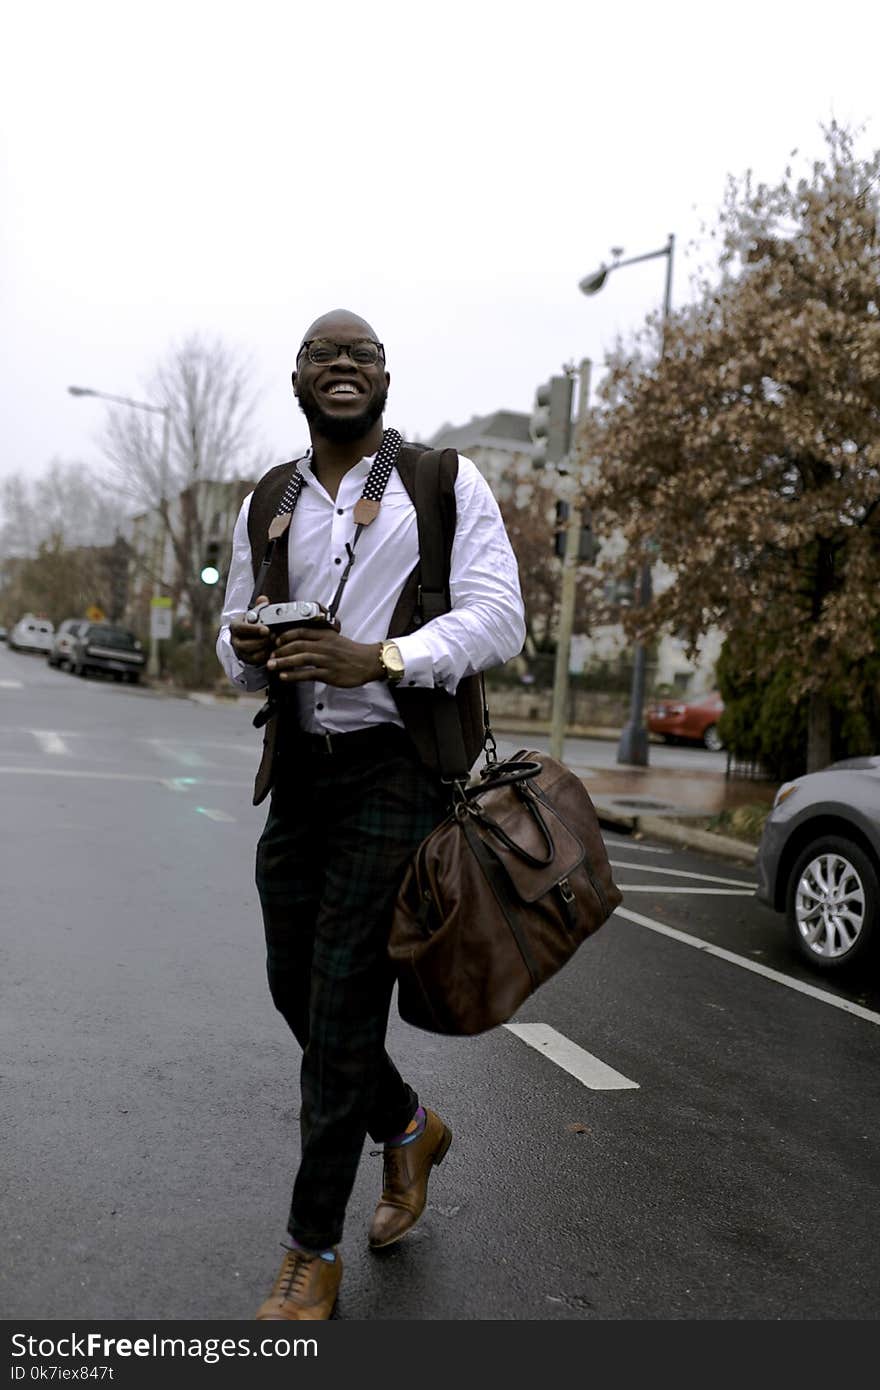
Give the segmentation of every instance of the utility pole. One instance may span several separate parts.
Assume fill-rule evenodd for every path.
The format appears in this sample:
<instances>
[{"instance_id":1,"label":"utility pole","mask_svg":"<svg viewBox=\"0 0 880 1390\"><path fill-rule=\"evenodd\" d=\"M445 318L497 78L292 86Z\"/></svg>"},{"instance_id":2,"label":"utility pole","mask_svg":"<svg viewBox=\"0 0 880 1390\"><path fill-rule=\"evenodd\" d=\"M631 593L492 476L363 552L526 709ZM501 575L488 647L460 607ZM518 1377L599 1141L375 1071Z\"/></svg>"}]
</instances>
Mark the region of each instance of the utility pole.
<instances>
[{"instance_id":1,"label":"utility pole","mask_svg":"<svg viewBox=\"0 0 880 1390\"><path fill-rule=\"evenodd\" d=\"M580 480L574 479L574 492L569 506L563 563L551 714L550 755L558 760L562 758L567 716L570 650L574 615L578 564L581 558L582 513L577 496ZM579 428L584 422L588 411L592 362L588 358L580 362L577 423Z\"/></svg>"},{"instance_id":2,"label":"utility pole","mask_svg":"<svg viewBox=\"0 0 880 1390\"><path fill-rule=\"evenodd\" d=\"M160 465L160 502L157 511L158 524L153 549L153 580L150 610L150 623L147 674L150 679L157 680L161 674L160 651L160 641L168 635L169 610L159 609L164 577L164 560L166 544L165 510L167 505L167 476L169 456L170 406L161 407L163 415L163 426Z\"/></svg>"}]
</instances>

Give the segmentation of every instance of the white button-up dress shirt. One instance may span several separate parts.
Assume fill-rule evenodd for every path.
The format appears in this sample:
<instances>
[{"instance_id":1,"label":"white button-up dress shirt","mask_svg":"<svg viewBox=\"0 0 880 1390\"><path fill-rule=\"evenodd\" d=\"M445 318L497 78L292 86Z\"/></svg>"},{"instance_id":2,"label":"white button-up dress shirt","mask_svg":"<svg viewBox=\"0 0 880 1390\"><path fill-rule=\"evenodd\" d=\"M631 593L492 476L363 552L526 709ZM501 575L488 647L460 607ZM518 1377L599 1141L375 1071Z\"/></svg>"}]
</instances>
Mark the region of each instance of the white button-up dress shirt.
<instances>
[{"instance_id":1,"label":"white button-up dress shirt","mask_svg":"<svg viewBox=\"0 0 880 1390\"><path fill-rule=\"evenodd\" d=\"M472 460L460 455L455 491L457 519L450 568L451 611L427 622L412 634L393 638L404 661L403 686L440 687L453 694L463 677L507 661L521 651L525 635L524 612L517 565L493 494ZM387 637L389 623L405 582L418 560L418 532L415 508L395 468L391 473L377 518L362 531L337 615L344 636L361 643L379 642ZM289 599L316 600L330 607L356 529L352 516L374 457L370 455L344 474L334 501L313 474L308 457L298 465L305 481L288 530ZM377 681L346 690L315 681L295 683L301 726L312 733L346 732L380 723L402 723L387 681ZM247 523L251 494L244 500L236 524L217 655L232 683L253 692L268 684L265 669L242 664L232 650L228 625L247 610L254 583Z\"/></svg>"}]
</instances>

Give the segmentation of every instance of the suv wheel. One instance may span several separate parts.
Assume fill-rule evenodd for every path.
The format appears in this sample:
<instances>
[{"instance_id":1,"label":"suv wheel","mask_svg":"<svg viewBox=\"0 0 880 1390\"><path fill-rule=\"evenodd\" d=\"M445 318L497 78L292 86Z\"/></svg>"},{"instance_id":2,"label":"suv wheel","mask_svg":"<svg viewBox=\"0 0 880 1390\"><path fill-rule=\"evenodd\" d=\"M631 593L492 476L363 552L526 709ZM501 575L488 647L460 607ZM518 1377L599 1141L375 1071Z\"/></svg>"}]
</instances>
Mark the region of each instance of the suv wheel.
<instances>
[{"instance_id":1,"label":"suv wheel","mask_svg":"<svg viewBox=\"0 0 880 1390\"><path fill-rule=\"evenodd\" d=\"M858 845L841 836L826 836L805 848L797 860L789 880L787 899L787 915L793 942L799 951L811 964L827 971L837 970L864 956L876 943L880 913L880 880L875 865Z\"/></svg>"}]
</instances>

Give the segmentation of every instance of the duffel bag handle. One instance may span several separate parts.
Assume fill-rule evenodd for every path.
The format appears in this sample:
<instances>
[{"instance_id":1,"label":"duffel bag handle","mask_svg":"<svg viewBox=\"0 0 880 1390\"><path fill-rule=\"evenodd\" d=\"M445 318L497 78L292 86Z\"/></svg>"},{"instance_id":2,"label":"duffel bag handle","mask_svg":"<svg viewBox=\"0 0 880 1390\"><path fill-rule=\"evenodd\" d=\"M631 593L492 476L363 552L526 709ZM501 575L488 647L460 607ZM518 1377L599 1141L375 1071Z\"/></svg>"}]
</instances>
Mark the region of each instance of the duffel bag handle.
<instances>
[{"instance_id":1,"label":"duffel bag handle","mask_svg":"<svg viewBox=\"0 0 880 1390\"><path fill-rule=\"evenodd\" d=\"M517 842L494 820L483 813L481 808L476 808L471 811L474 820L521 860L534 868L546 868L553 861L555 854L554 842L538 804L532 796L521 792L520 797L540 832L546 852L544 858L533 854Z\"/></svg>"},{"instance_id":2,"label":"duffel bag handle","mask_svg":"<svg viewBox=\"0 0 880 1390\"><path fill-rule=\"evenodd\" d=\"M465 796L469 799L480 796L488 789L531 779L539 775L542 770L542 764L532 760L518 762L512 761L489 764L481 770L482 783L465 789Z\"/></svg>"}]
</instances>

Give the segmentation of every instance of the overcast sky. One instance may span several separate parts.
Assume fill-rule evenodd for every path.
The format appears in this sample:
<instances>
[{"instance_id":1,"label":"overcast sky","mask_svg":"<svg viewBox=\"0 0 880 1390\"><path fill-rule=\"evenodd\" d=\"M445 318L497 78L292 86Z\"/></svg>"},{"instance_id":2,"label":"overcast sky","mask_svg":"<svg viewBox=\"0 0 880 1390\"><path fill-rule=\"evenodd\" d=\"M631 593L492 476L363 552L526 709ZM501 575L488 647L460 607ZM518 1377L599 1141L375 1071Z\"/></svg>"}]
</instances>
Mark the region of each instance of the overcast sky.
<instances>
[{"instance_id":1,"label":"overcast sky","mask_svg":"<svg viewBox=\"0 0 880 1390\"><path fill-rule=\"evenodd\" d=\"M824 3L641 3L609 5L445 0L433 6L387 0L302 4L295 0L157 0L149 6L122 0L27 0L4 25L2 218L3 444L0 473L38 474L54 457L100 466L101 402L67 395L71 383L121 395L144 396L155 361L193 330L220 336L254 360L263 442L278 459L287 458L306 435L288 385L296 347L309 320L331 307L349 307L369 319L386 344L392 384L386 421L414 437L501 407L529 412L536 384L569 360L592 357L597 369L618 332L631 332L662 300L664 260L620 271L592 298L579 294L576 282L618 246L634 256L677 237L673 303L688 295L688 243L719 207L728 172L777 180L795 147L805 159L823 154L820 125L832 119L867 126L860 152L880 145L877 7L853 0Z\"/></svg>"}]
</instances>

